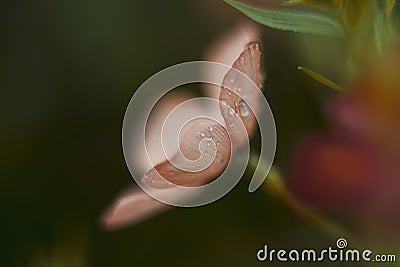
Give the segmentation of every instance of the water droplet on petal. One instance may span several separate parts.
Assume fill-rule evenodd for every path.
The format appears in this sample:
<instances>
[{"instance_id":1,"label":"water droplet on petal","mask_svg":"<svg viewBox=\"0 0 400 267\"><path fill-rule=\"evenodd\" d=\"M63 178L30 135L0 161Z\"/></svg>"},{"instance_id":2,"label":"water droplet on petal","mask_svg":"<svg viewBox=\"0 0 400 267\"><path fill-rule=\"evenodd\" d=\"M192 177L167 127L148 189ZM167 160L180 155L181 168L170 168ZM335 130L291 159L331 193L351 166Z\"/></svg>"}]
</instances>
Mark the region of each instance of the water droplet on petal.
<instances>
[{"instance_id":1,"label":"water droplet on petal","mask_svg":"<svg viewBox=\"0 0 400 267\"><path fill-rule=\"evenodd\" d=\"M211 126L209 126L209 131L212 132L213 131L213 127Z\"/></svg>"},{"instance_id":2,"label":"water droplet on petal","mask_svg":"<svg viewBox=\"0 0 400 267\"><path fill-rule=\"evenodd\" d=\"M223 105L227 105L227 100L223 98L222 100L221 98L221 102Z\"/></svg>"},{"instance_id":3,"label":"water droplet on petal","mask_svg":"<svg viewBox=\"0 0 400 267\"><path fill-rule=\"evenodd\" d=\"M239 112L242 117L245 117L249 115L249 108L247 104L242 99L239 103Z\"/></svg>"},{"instance_id":4,"label":"water droplet on petal","mask_svg":"<svg viewBox=\"0 0 400 267\"><path fill-rule=\"evenodd\" d=\"M251 56L254 57L255 56L253 51L254 50L250 49Z\"/></svg>"},{"instance_id":5,"label":"water droplet on petal","mask_svg":"<svg viewBox=\"0 0 400 267\"><path fill-rule=\"evenodd\" d=\"M234 115L235 114L235 110L233 108L229 108L228 112L230 116L231 115Z\"/></svg>"},{"instance_id":6,"label":"water droplet on petal","mask_svg":"<svg viewBox=\"0 0 400 267\"><path fill-rule=\"evenodd\" d=\"M210 146L212 142L213 139L212 136L210 136L207 142L207 145Z\"/></svg>"},{"instance_id":7,"label":"water droplet on petal","mask_svg":"<svg viewBox=\"0 0 400 267\"><path fill-rule=\"evenodd\" d=\"M230 81L230 83L234 83L235 82L234 78L231 78Z\"/></svg>"}]
</instances>

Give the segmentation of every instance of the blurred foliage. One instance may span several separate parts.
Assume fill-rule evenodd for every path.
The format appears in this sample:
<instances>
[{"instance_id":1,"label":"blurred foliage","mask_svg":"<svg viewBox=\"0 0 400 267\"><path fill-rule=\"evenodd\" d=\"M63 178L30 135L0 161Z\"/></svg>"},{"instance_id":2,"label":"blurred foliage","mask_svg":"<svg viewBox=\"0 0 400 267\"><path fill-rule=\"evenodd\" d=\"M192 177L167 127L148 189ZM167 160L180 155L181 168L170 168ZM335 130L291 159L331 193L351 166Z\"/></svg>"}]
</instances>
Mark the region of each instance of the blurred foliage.
<instances>
[{"instance_id":1,"label":"blurred foliage","mask_svg":"<svg viewBox=\"0 0 400 267\"><path fill-rule=\"evenodd\" d=\"M301 10L294 12L275 10L265 10L252 7L246 5L232 0L227 0L225 1L246 15L263 25L276 29L303 33L324 35L331 36L339 36L342 34L339 23L334 18L306 10Z\"/></svg>"},{"instance_id":2,"label":"blurred foliage","mask_svg":"<svg viewBox=\"0 0 400 267\"><path fill-rule=\"evenodd\" d=\"M353 78L365 65L383 54L383 52L392 46L396 38L392 25L391 15L395 2L394 0L379 1L371 0L294 0L282 1L282 5L285 9L275 7L269 8L256 8L234 0L224 0L229 4L260 24L276 29L297 32L337 37L343 40L347 48L345 52L348 56L346 70L349 77ZM297 8L300 6L304 6L309 8Z\"/></svg>"}]
</instances>

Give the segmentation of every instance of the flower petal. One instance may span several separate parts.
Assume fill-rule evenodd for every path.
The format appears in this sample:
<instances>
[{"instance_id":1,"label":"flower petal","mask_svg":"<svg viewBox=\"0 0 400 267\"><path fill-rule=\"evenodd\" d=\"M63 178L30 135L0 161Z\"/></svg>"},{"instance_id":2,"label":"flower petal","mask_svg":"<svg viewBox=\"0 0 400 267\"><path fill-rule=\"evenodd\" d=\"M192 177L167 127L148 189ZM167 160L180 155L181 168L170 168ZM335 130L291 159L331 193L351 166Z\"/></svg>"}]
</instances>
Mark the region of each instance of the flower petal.
<instances>
[{"instance_id":1,"label":"flower petal","mask_svg":"<svg viewBox=\"0 0 400 267\"><path fill-rule=\"evenodd\" d=\"M254 131L256 121L253 112L257 112L259 108L257 104L257 94L253 92L255 83L259 89L261 88L260 61L261 54L258 43L251 42L246 47L224 78L220 94L220 110L228 128L211 119L198 118L191 121L183 128L180 134L178 153L170 159L158 165L143 176L142 182L154 188L164 188L166 194L174 194L174 188L170 188L170 183L187 186L196 186L205 184L214 178L225 169L230 159L231 152L239 148L244 142L248 142L248 138ZM150 197L143 191L136 189L121 196L117 201L103 217L104 225L108 228L120 227L131 223L135 223L164 210L168 206ZM184 196L176 195L175 198L186 198L191 196ZM234 88L232 92L227 88ZM247 106L251 105L252 109Z\"/></svg>"},{"instance_id":2,"label":"flower petal","mask_svg":"<svg viewBox=\"0 0 400 267\"><path fill-rule=\"evenodd\" d=\"M248 136L251 136L255 129L256 123L256 119L253 112L259 112L258 93L253 91L255 87L254 83L260 90L262 87L260 69L260 62L261 54L259 44L255 42L247 44L246 48L234 63L232 68L224 78L219 99L221 114L225 121L234 146L234 150L241 146L248 140ZM247 132L246 132L238 126L243 123Z\"/></svg>"},{"instance_id":3,"label":"flower petal","mask_svg":"<svg viewBox=\"0 0 400 267\"><path fill-rule=\"evenodd\" d=\"M221 63L231 67L236 60L238 55L241 53L248 43L255 40L259 40L260 36L260 26L252 22L243 23L240 23L229 32L218 39L216 41L206 52L205 59L209 61ZM203 73L207 80L217 81L221 84L227 72L219 72L209 68L204 68ZM219 98L220 90L219 86L213 84L205 83L202 85L206 95L217 99Z\"/></svg>"},{"instance_id":4,"label":"flower petal","mask_svg":"<svg viewBox=\"0 0 400 267\"><path fill-rule=\"evenodd\" d=\"M198 186L207 183L213 178L219 175L226 167L230 158L231 149L230 140L228 134L223 126L210 119L195 119L186 126L187 129L180 141L180 150L173 158L158 165L143 176L142 181L149 186L158 188L169 187L169 182L179 185L186 186Z\"/></svg>"},{"instance_id":5,"label":"flower petal","mask_svg":"<svg viewBox=\"0 0 400 267\"><path fill-rule=\"evenodd\" d=\"M260 90L261 87L260 62L261 54L258 43L252 42L246 46L246 48L234 63L232 68L225 76L222 85L220 95L220 110L227 127L227 132L225 128L209 119L197 119L192 121L187 126L189 129L180 141L180 153L176 154L171 160L160 164L145 174L142 180L147 185L158 188L169 187L169 182L180 185L191 186L196 186L204 184L208 182L222 172L226 167L228 163L232 149L235 150L241 146L248 140L248 135L252 133L256 125L256 119L249 105L256 111L259 110L256 92L251 92L255 82ZM228 139L228 131L229 136L232 140ZM229 88L233 88L233 93Z\"/></svg>"},{"instance_id":6,"label":"flower petal","mask_svg":"<svg viewBox=\"0 0 400 267\"><path fill-rule=\"evenodd\" d=\"M133 186L127 190L120 195L117 199L104 213L100 220L100 222L104 228L109 230L114 229L121 228L128 225L142 221L149 217L153 216L156 214L160 213L169 207L169 206L156 200L139 188L135 186Z\"/></svg>"}]
</instances>

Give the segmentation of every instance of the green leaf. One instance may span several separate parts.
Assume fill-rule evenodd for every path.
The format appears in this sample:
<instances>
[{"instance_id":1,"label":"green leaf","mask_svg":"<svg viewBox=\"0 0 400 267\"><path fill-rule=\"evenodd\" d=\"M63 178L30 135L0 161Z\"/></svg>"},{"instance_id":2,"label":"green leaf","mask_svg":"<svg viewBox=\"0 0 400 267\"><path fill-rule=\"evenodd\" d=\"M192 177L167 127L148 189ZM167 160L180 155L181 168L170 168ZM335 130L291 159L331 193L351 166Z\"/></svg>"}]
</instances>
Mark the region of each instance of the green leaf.
<instances>
[{"instance_id":1,"label":"green leaf","mask_svg":"<svg viewBox=\"0 0 400 267\"><path fill-rule=\"evenodd\" d=\"M268 27L280 30L312 34L334 36L343 36L341 27L337 19L326 14L307 11L305 10L298 10L290 12L278 10L264 10L249 6L233 0L224 0L224 1L244 14L255 21Z\"/></svg>"}]
</instances>

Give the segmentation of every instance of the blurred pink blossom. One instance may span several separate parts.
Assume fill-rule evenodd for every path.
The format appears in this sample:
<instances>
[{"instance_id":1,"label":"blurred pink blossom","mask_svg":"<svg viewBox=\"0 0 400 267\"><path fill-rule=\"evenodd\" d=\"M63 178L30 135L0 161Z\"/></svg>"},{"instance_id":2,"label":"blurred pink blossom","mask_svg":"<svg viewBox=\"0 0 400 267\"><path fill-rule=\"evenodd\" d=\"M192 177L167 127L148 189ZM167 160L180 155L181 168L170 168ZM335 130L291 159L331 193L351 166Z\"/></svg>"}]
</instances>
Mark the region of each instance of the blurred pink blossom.
<instances>
[{"instance_id":1,"label":"blurred pink blossom","mask_svg":"<svg viewBox=\"0 0 400 267\"><path fill-rule=\"evenodd\" d=\"M400 51L399 46L363 73L347 91L333 98L327 106L327 118L330 123L331 129L330 133L322 133L309 136L303 140L294 153L289 172L289 186L291 190L300 200L313 207L332 213L343 215L354 222L358 229L365 235L371 234L371 229L378 228L380 232L386 231L390 234L392 230L398 233L397 229L400 222L400 163L400 76L397 72L400 68Z\"/></svg>"}]
</instances>

